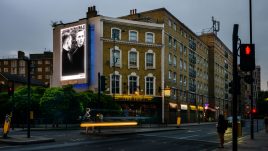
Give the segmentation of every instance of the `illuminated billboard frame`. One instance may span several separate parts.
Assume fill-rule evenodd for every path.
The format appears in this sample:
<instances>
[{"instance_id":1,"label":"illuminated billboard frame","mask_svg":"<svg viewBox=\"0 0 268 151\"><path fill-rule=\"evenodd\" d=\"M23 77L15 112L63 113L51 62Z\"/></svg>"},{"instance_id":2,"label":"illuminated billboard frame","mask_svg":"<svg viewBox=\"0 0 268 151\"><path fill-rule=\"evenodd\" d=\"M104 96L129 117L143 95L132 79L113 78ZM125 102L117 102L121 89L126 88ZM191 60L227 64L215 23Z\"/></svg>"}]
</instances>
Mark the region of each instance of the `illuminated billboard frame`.
<instances>
[{"instance_id":1,"label":"illuminated billboard frame","mask_svg":"<svg viewBox=\"0 0 268 151\"><path fill-rule=\"evenodd\" d=\"M81 24L83 25L79 25L61 29L60 36L60 48L61 52L60 57L60 69L61 81L70 80L85 79L86 77L86 47L87 49L86 42L87 41L86 34L86 24Z\"/></svg>"}]
</instances>

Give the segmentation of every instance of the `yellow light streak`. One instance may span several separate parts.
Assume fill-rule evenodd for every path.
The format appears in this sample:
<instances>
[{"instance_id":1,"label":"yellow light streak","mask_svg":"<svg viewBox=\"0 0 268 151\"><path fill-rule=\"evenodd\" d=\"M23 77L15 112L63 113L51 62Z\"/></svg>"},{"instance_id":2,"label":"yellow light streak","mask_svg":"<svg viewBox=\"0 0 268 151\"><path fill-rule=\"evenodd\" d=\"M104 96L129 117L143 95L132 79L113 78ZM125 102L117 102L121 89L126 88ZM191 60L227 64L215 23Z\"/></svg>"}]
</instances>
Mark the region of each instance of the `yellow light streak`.
<instances>
[{"instance_id":1,"label":"yellow light streak","mask_svg":"<svg viewBox=\"0 0 268 151\"><path fill-rule=\"evenodd\" d=\"M94 123L90 122L81 123L80 126L81 127L100 127L115 126L136 126L137 124L137 122L135 121L130 121L128 122L98 122Z\"/></svg>"}]
</instances>

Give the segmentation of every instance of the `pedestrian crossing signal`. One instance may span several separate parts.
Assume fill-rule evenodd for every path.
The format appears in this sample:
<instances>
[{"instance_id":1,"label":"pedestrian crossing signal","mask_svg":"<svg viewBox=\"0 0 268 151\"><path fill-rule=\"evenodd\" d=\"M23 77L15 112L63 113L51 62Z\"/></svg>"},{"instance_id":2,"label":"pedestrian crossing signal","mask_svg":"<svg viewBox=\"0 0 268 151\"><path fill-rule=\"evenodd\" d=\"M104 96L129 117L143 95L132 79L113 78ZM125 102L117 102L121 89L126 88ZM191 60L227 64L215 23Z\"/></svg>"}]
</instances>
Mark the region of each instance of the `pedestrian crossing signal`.
<instances>
[{"instance_id":1,"label":"pedestrian crossing signal","mask_svg":"<svg viewBox=\"0 0 268 151\"><path fill-rule=\"evenodd\" d=\"M241 44L240 47L240 69L243 71L247 71L245 72L252 71L255 69L255 45L253 44Z\"/></svg>"}]
</instances>

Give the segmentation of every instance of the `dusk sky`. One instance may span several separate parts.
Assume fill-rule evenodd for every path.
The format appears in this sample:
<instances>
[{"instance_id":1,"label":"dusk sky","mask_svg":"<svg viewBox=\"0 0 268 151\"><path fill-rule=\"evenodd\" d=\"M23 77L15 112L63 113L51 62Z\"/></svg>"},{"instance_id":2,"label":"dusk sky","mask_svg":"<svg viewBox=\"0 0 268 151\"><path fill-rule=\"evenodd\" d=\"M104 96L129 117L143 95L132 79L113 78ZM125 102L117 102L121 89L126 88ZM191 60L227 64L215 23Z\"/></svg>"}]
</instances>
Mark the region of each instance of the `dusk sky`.
<instances>
[{"instance_id":1,"label":"dusk sky","mask_svg":"<svg viewBox=\"0 0 268 151\"><path fill-rule=\"evenodd\" d=\"M15 57L18 50L23 50L26 54L33 53L41 53L48 50L52 51L52 32L51 21L63 21L63 23L73 22L81 18L85 18L88 6L95 5L100 15L112 17L116 17L128 15L130 9L137 9L137 13L140 12L164 7L169 11L194 32L198 35L205 29L212 28L212 16L221 23L218 36L227 46L231 51L232 47L232 32L234 24L239 24L239 37L243 43L249 43L249 0L0 0L0 58ZM268 52L266 48L268 43L268 0L252 0L253 6L253 42L256 46L256 64L261 66L261 74L262 90L267 90L268 73L267 62Z\"/></svg>"}]
</instances>

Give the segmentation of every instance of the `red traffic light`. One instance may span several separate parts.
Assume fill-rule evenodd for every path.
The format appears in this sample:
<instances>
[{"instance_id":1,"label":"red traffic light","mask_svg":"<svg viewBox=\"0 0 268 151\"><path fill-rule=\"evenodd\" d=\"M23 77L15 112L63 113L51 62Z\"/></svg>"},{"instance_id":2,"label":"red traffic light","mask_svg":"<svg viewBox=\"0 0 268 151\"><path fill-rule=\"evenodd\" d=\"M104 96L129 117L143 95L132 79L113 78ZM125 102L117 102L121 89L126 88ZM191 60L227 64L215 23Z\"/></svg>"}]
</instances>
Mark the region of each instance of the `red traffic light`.
<instances>
[{"instance_id":1,"label":"red traffic light","mask_svg":"<svg viewBox=\"0 0 268 151\"><path fill-rule=\"evenodd\" d=\"M243 71L247 71L245 72L252 71L255 69L255 45L253 44L241 44L240 47L240 69Z\"/></svg>"},{"instance_id":2,"label":"red traffic light","mask_svg":"<svg viewBox=\"0 0 268 151\"><path fill-rule=\"evenodd\" d=\"M250 55L251 51L251 48L247 45L245 49L245 53L246 55Z\"/></svg>"},{"instance_id":3,"label":"red traffic light","mask_svg":"<svg viewBox=\"0 0 268 151\"><path fill-rule=\"evenodd\" d=\"M252 111L252 113L256 113L256 108L253 108Z\"/></svg>"}]
</instances>

